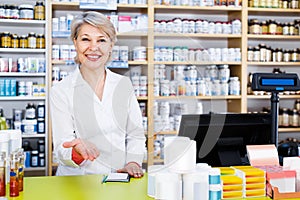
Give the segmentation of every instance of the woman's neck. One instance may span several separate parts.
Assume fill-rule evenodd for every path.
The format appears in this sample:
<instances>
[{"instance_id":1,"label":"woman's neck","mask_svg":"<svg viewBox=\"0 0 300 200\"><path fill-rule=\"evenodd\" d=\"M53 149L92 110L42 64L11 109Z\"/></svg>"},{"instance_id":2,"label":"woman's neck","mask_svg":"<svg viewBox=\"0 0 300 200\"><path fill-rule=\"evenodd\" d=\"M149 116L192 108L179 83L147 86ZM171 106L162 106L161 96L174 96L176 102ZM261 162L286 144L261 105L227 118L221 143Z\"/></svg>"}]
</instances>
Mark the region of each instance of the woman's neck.
<instances>
[{"instance_id":1,"label":"woman's neck","mask_svg":"<svg viewBox=\"0 0 300 200\"><path fill-rule=\"evenodd\" d=\"M106 72L104 68L96 69L97 70L92 70L82 67L81 66L80 71L81 73L83 78L90 86L94 91L100 100L102 100L103 93L105 80L106 78Z\"/></svg>"}]
</instances>

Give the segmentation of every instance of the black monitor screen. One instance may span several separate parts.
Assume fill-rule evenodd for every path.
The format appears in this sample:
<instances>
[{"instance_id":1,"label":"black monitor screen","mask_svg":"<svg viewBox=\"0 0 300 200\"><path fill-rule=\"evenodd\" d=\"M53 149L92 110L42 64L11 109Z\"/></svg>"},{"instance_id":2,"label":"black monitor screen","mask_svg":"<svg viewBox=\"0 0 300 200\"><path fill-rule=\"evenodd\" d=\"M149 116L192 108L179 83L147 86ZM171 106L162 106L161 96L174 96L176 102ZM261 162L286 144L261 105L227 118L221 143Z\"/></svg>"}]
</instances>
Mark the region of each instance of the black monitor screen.
<instances>
[{"instance_id":1,"label":"black monitor screen","mask_svg":"<svg viewBox=\"0 0 300 200\"><path fill-rule=\"evenodd\" d=\"M179 132L179 136L185 136L196 141L197 147L197 163L207 163L212 166L222 166L245 165L250 165L246 155L246 145L271 144L271 134L272 118L270 114L259 113L259 114L231 114L213 114L191 115L183 115L181 121Z\"/></svg>"}]
</instances>

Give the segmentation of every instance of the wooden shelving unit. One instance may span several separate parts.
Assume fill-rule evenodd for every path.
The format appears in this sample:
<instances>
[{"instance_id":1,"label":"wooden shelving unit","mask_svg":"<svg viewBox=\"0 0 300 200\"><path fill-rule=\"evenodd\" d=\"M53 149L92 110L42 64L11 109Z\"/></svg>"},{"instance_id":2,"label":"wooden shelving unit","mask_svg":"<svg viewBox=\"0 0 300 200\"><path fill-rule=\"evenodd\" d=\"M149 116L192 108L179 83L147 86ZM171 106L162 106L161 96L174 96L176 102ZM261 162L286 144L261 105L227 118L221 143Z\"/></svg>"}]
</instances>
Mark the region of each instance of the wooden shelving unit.
<instances>
[{"instance_id":1,"label":"wooden shelving unit","mask_svg":"<svg viewBox=\"0 0 300 200\"><path fill-rule=\"evenodd\" d=\"M225 100L228 112L239 112L244 113L248 112L248 101L263 101L267 100L271 97L267 95L259 96L247 95L247 80L249 67L255 66L261 67L287 66L296 68L300 66L300 62L282 62L278 63L272 62L247 62L247 49L249 40L258 41L281 41L294 42L300 40L300 36L264 35L258 35L248 34L248 20L251 15L267 17L269 15L273 16L279 13L284 16L299 16L300 9L247 8L248 0L242 0L242 7L229 7L215 6L211 7L191 6L176 6L154 5L154 0L148 0L148 5L135 5L131 4L127 5L117 5L117 12L136 12L148 15L148 32L140 32L118 33L118 39L126 41L126 39L138 39L142 41L143 45L147 45L147 61L140 62L132 61L128 61L129 66L141 65L148 78L148 95L145 97L138 97L138 101L147 101L147 109L148 125L147 138L148 156L147 165L164 162L160 159L154 158L154 139L157 134L166 135L176 135L177 131L158 132L154 133L154 120L152 114L155 101L189 100L194 99L198 101L214 101ZM241 87L241 95L235 96L180 96L160 97L154 96L154 88L153 84L154 76L154 66L159 64L170 65L194 65L202 67L209 65L229 65L232 76L239 76ZM228 48L241 48L242 58L240 62L160 62L154 61L154 48L158 39L166 40L170 38L177 39L192 38L198 41L225 41ZM240 19L242 24L242 34L196 34L154 33L154 21L157 16L162 14L170 18L186 14L193 15L196 19L199 15L218 16L226 16L225 20ZM69 12L73 11L80 12L79 3L63 2L53 2L49 1L49 16L52 18L53 13L59 10ZM52 66L57 65L65 64L65 61L55 61L49 60L48 75L50 80ZM300 132L300 128L292 128L284 129L280 128L278 132ZM300 95L281 95L280 98L289 100L295 99L300 97ZM49 163L52 163L52 150L50 147L49 152ZM49 166L48 171L51 173L54 164ZM49 22L49 31L48 35L51 35L51 26ZM53 143L50 134L49 139L49 144ZM48 46L52 46L52 40L49 40ZM48 53L51 59L51 47Z\"/></svg>"}]
</instances>

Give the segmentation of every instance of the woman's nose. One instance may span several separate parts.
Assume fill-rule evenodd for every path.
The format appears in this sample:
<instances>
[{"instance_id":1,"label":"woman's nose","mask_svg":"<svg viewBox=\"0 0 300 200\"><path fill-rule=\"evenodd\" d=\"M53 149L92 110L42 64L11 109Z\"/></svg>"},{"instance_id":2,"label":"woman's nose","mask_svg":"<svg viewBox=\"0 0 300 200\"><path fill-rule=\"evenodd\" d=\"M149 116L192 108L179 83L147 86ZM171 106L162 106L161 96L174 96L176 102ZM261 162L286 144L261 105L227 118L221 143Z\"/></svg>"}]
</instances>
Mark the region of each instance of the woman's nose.
<instances>
[{"instance_id":1,"label":"woman's nose","mask_svg":"<svg viewBox=\"0 0 300 200\"><path fill-rule=\"evenodd\" d=\"M99 50L99 46L100 47L98 43L95 41L91 41L90 44L90 49L94 51Z\"/></svg>"}]
</instances>

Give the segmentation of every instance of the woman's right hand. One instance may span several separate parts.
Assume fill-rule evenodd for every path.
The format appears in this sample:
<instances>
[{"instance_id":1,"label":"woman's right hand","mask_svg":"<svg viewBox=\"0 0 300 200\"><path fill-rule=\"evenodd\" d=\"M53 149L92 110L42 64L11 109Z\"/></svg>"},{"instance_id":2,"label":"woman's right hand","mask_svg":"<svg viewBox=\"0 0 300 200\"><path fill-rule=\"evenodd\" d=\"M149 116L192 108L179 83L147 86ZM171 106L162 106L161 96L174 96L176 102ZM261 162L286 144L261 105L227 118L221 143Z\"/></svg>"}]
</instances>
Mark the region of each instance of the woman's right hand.
<instances>
[{"instance_id":1,"label":"woman's right hand","mask_svg":"<svg viewBox=\"0 0 300 200\"><path fill-rule=\"evenodd\" d=\"M96 159L100 154L100 153L97 147L92 143L88 141L78 138L75 139L71 141L65 142L63 144L64 149L65 148L73 148L73 150L77 153L85 160L90 160L92 161Z\"/></svg>"}]
</instances>

